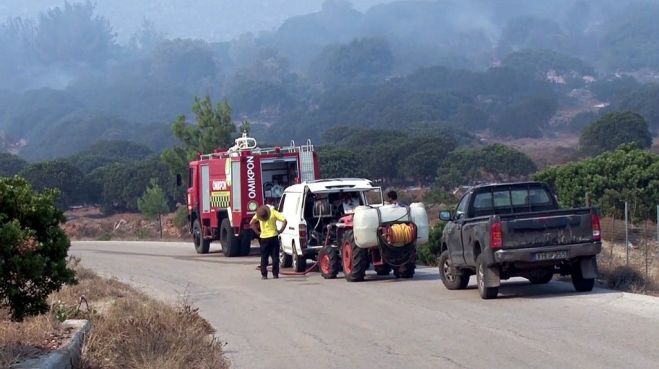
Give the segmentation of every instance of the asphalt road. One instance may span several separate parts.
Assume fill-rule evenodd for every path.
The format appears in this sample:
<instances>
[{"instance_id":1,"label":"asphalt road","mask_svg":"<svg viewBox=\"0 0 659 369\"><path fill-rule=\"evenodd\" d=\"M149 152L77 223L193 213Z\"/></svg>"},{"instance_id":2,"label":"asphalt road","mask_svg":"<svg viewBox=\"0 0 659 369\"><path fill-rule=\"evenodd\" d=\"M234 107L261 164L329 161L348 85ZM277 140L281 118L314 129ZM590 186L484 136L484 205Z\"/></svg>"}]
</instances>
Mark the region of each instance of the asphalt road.
<instances>
[{"instance_id":1,"label":"asphalt road","mask_svg":"<svg viewBox=\"0 0 659 369\"><path fill-rule=\"evenodd\" d=\"M324 280L317 272L304 277L287 277L262 281L256 267L258 257L226 258L216 253L196 255L191 243L110 242L74 242L70 253L82 258L82 264L108 276L114 276L166 301L175 301L183 295L188 296L218 331L218 336L227 343L226 352L234 367L246 369L309 368L373 369L430 368L659 368L659 298L627 294L603 289L583 294L574 293L571 284L555 281L543 286L532 286L523 279L505 283L498 299L485 301L478 298L473 277L468 291L449 291L444 288L435 268L420 268L414 280L397 280L392 277L377 277L370 271L365 282L348 284L344 279Z\"/></svg>"}]
</instances>

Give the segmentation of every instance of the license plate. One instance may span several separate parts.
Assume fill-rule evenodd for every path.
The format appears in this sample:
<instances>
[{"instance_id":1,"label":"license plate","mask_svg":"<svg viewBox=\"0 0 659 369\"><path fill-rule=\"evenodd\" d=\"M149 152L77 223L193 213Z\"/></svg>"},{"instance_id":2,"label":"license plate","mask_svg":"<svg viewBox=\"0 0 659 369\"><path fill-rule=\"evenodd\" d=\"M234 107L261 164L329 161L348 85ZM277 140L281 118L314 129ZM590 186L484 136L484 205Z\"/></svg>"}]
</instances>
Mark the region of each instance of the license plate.
<instances>
[{"instance_id":1,"label":"license plate","mask_svg":"<svg viewBox=\"0 0 659 369\"><path fill-rule=\"evenodd\" d=\"M566 259L567 257L567 251L554 251L550 252L544 252L536 253L535 256L535 260L538 261L549 260Z\"/></svg>"}]
</instances>

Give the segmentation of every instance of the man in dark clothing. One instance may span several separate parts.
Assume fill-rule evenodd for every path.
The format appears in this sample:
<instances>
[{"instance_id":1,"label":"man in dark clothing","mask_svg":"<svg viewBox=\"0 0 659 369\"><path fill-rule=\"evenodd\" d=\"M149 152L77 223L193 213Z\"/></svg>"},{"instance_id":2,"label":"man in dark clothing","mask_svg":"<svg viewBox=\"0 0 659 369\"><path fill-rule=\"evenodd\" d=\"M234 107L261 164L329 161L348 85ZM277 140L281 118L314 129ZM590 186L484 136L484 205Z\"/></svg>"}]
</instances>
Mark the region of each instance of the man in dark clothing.
<instances>
[{"instance_id":1,"label":"man in dark clothing","mask_svg":"<svg viewBox=\"0 0 659 369\"><path fill-rule=\"evenodd\" d=\"M400 205L398 201L397 191L392 190L387 193L388 203L392 205Z\"/></svg>"}]
</instances>

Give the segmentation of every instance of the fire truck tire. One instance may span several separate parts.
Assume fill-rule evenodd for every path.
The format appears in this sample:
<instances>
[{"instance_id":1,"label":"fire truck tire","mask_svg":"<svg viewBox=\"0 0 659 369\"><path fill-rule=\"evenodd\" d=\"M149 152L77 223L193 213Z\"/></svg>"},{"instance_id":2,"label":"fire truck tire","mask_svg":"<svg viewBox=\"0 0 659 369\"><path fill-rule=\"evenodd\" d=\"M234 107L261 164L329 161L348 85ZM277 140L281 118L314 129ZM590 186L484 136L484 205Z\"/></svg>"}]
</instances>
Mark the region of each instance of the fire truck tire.
<instances>
[{"instance_id":1,"label":"fire truck tire","mask_svg":"<svg viewBox=\"0 0 659 369\"><path fill-rule=\"evenodd\" d=\"M280 267L283 268L287 268L291 267L292 263L292 256L287 254L283 249L283 247L280 247L279 255Z\"/></svg>"},{"instance_id":2,"label":"fire truck tire","mask_svg":"<svg viewBox=\"0 0 659 369\"><path fill-rule=\"evenodd\" d=\"M390 273L392 269L392 267L391 266L387 264L382 264L384 265L378 265L374 266L374 269L377 275L380 276L388 276Z\"/></svg>"},{"instance_id":3,"label":"fire truck tire","mask_svg":"<svg viewBox=\"0 0 659 369\"><path fill-rule=\"evenodd\" d=\"M240 256L247 256L250 254L251 248L252 235L251 231L243 231L241 232L240 243Z\"/></svg>"},{"instance_id":4,"label":"fire truck tire","mask_svg":"<svg viewBox=\"0 0 659 369\"><path fill-rule=\"evenodd\" d=\"M293 268L296 273L301 273L305 271L306 269L306 257L303 255L297 255L295 243L293 243L293 247L292 264Z\"/></svg>"},{"instance_id":5,"label":"fire truck tire","mask_svg":"<svg viewBox=\"0 0 659 369\"><path fill-rule=\"evenodd\" d=\"M340 267L340 258L338 248L329 246L324 246L319 252L318 259L319 269L323 278L328 279L334 279L337 277Z\"/></svg>"},{"instance_id":6,"label":"fire truck tire","mask_svg":"<svg viewBox=\"0 0 659 369\"><path fill-rule=\"evenodd\" d=\"M407 263L394 269L394 274L396 278L413 278L415 271L415 262L409 262Z\"/></svg>"},{"instance_id":7,"label":"fire truck tire","mask_svg":"<svg viewBox=\"0 0 659 369\"><path fill-rule=\"evenodd\" d=\"M370 262L368 252L368 250L360 248L356 245L352 231L347 231L344 236L342 245L343 249L342 251L343 269L346 280L352 282L363 281Z\"/></svg>"},{"instance_id":8,"label":"fire truck tire","mask_svg":"<svg viewBox=\"0 0 659 369\"><path fill-rule=\"evenodd\" d=\"M222 246L222 250L226 258L227 257L233 257L240 256L241 252L241 246L240 239L236 237L230 224L229 219L226 218L222 220L220 228L220 242Z\"/></svg>"},{"instance_id":9,"label":"fire truck tire","mask_svg":"<svg viewBox=\"0 0 659 369\"><path fill-rule=\"evenodd\" d=\"M198 219L196 219L193 224L192 231L193 237L193 241L195 249L198 254L206 254L209 252L210 246L211 241L209 240L203 239L203 235L202 230L200 223Z\"/></svg>"}]
</instances>

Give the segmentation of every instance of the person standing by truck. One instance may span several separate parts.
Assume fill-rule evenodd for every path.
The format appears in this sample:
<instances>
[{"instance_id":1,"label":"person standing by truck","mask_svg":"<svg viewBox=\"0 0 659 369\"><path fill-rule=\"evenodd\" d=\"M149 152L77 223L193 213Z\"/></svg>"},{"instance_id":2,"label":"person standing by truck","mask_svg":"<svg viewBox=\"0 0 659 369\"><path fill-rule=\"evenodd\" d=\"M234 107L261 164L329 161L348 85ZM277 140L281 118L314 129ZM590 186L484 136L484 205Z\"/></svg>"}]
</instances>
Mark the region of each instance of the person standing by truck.
<instances>
[{"instance_id":1,"label":"person standing by truck","mask_svg":"<svg viewBox=\"0 0 659 369\"><path fill-rule=\"evenodd\" d=\"M284 216L276 210L266 205L258 206L256 213L250 222L251 229L256 233L260 240L260 252L261 260L260 267L262 279L267 279L267 274L268 258L272 257L272 270L273 278L277 279L279 274L279 248L280 250L279 234L283 232L287 225L287 222ZM282 222L281 228L277 229L277 221Z\"/></svg>"}]
</instances>

